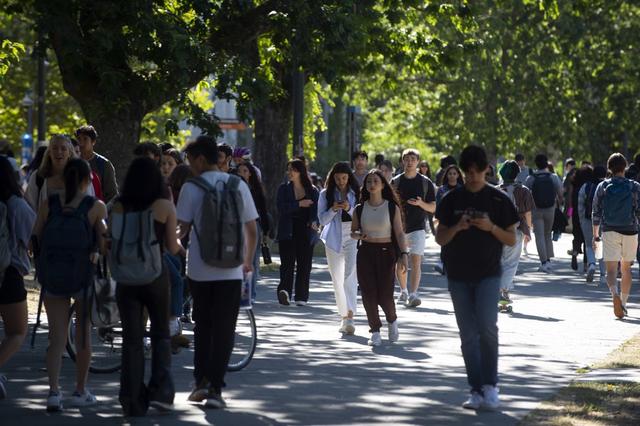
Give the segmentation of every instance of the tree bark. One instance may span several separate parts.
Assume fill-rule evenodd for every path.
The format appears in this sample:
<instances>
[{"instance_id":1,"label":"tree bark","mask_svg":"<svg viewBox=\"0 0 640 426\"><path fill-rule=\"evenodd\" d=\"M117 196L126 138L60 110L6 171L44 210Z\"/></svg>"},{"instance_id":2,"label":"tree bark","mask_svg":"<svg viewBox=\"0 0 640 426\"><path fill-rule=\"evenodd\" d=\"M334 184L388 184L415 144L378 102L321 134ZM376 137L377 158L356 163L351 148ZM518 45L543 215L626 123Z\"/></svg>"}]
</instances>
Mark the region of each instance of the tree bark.
<instances>
[{"instance_id":1,"label":"tree bark","mask_svg":"<svg viewBox=\"0 0 640 426\"><path fill-rule=\"evenodd\" d=\"M278 187L284 181L286 164L288 160L287 149L292 113L291 100L289 96L268 102L254 111L255 129L255 163L261 169L263 183L265 190L268 208L273 218L277 218L276 196Z\"/></svg>"}]
</instances>

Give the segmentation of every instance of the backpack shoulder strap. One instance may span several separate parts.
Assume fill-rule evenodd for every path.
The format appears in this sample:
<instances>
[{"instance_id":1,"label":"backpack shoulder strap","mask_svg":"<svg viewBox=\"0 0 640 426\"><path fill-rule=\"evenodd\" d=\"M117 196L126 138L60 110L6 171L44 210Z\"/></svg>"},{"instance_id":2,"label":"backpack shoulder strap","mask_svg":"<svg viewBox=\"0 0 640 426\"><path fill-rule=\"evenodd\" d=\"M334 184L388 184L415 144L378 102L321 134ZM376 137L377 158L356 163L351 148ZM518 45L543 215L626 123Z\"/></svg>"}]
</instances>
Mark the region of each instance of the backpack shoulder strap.
<instances>
[{"instance_id":1,"label":"backpack shoulder strap","mask_svg":"<svg viewBox=\"0 0 640 426\"><path fill-rule=\"evenodd\" d=\"M361 220L363 209L363 204L358 204L355 208L355 212L356 216L358 219L358 223L360 226L361 229Z\"/></svg>"},{"instance_id":2,"label":"backpack shoulder strap","mask_svg":"<svg viewBox=\"0 0 640 426\"><path fill-rule=\"evenodd\" d=\"M192 183L206 192L212 191L215 189L201 176L196 176L198 177L194 177L187 180L188 183Z\"/></svg>"},{"instance_id":3,"label":"backpack shoulder strap","mask_svg":"<svg viewBox=\"0 0 640 426\"><path fill-rule=\"evenodd\" d=\"M419 178L420 177L422 184L424 198L426 198L429 192L429 181L427 177L419 173L418 174Z\"/></svg>"},{"instance_id":4,"label":"backpack shoulder strap","mask_svg":"<svg viewBox=\"0 0 640 426\"><path fill-rule=\"evenodd\" d=\"M82 200L78 206L77 210L79 214L87 215L95 203L95 198L91 196L85 196Z\"/></svg>"},{"instance_id":5,"label":"backpack shoulder strap","mask_svg":"<svg viewBox=\"0 0 640 426\"><path fill-rule=\"evenodd\" d=\"M53 214L57 214L62 212L62 205L60 200L60 196L58 194L54 194L49 197L48 200L49 211L49 215Z\"/></svg>"},{"instance_id":6,"label":"backpack shoulder strap","mask_svg":"<svg viewBox=\"0 0 640 426\"><path fill-rule=\"evenodd\" d=\"M388 201L388 206L390 222L391 222L392 229L393 231L393 226L396 210L396 205L394 202L390 201Z\"/></svg>"},{"instance_id":7,"label":"backpack shoulder strap","mask_svg":"<svg viewBox=\"0 0 640 426\"><path fill-rule=\"evenodd\" d=\"M107 160L103 157L101 155L95 154L96 162L96 167L98 175L102 183L104 176L106 165Z\"/></svg>"},{"instance_id":8,"label":"backpack shoulder strap","mask_svg":"<svg viewBox=\"0 0 640 426\"><path fill-rule=\"evenodd\" d=\"M231 190L236 190L239 188L240 184L240 177L235 175L229 175L228 182L227 180L228 189Z\"/></svg>"}]
</instances>

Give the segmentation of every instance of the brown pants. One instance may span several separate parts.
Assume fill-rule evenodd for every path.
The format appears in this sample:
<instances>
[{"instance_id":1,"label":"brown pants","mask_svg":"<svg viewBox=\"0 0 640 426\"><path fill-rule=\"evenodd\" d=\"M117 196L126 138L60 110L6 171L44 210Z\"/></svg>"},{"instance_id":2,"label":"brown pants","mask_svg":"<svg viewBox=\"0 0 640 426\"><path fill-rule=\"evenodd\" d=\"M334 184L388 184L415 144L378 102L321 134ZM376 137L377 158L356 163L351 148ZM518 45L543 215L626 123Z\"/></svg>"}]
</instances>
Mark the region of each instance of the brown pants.
<instances>
[{"instance_id":1,"label":"brown pants","mask_svg":"<svg viewBox=\"0 0 640 426\"><path fill-rule=\"evenodd\" d=\"M357 251L357 275L362 297L363 305L367 314L370 332L379 332L382 325L378 310L378 305L384 311L388 324L397 320L394 298L394 287L395 265L397 260L392 243L369 243L363 242Z\"/></svg>"}]
</instances>

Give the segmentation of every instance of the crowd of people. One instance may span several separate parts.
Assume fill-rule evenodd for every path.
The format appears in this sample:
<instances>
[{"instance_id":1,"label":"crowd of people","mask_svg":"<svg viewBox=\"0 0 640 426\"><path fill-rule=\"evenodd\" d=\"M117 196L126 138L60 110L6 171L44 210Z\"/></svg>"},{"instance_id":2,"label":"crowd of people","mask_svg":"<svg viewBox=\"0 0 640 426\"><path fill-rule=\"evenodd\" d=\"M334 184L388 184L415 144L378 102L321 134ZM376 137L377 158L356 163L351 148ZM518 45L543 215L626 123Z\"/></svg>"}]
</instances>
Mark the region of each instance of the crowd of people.
<instances>
[{"instance_id":1,"label":"crowd of people","mask_svg":"<svg viewBox=\"0 0 640 426\"><path fill-rule=\"evenodd\" d=\"M397 305L415 309L423 303L419 294L426 237L430 231L441 248L440 261L432 267L446 277L460 334L462 352L471 391L464 408L498 408L498 303L510 303L519 259L534 234L541 272L554 273L554 238L571 220L573 236L571 268L578 270L578 256L584 253L583 270L587 283L592 283L597 272L610 289L615 317L624 318L631 289L631 267L638 254L639 183L640 155L631 167L620 153L612 154L605 167L584 162L579 169L572 158L565 161L563 178L558 177L545 154L535 156L536 170L527 168L523 154L494 166L481 146L467 146L458 157L444 156L432 181L430 167L415 148L404 149L399 169L379 154L371 171L367 152L354 152L350 162L335 162L324 181L312 178L305 158L290 159L276 197L277 219L271 218L259 168L252 162L250 150L217 143L212 137L199 136L181 151L169 144L139 143L120 186L112 162L94 151L99 136L90 124L77 129L73 137L56 134L22 170L9 156L0 156L0 254L8 258L0 267L0 312L6 334L0 346L0 368L19 350L27 329L27 308L24 278L35 264L50 327L46 364L49 381L46 410L61 411L64 405L87 406L98 402L87 386L91 354L88 296L100 258L107 259L114 280L123 333L123 346L119 398L125 416L144 416L150 407L163 411L172 410L175 392L171 371L171 354L192 343L181 332L183 322L194 321L194 385L188 400L213 408L224 408L224 377L233 346L243 281L251 281L251 299L255 299L260 267L260 246L275 234L280 256L280 279L275 298L281 306L304 306L309 302L314 246L323 241L339 318L339 334L355 334L359 291L369 328L369 346L382 345L380 307L386 319L388 342L400 339ZM77 384L70 398L64 398L58 384L62 355L67 339L70 303L76 302ZM150 381L144 382L145 353L152 354ZM0 375L0 399L7 396L7 378ZM192 307L184 303L187 292L193 299Z\"/></svg>"}]
</instances>

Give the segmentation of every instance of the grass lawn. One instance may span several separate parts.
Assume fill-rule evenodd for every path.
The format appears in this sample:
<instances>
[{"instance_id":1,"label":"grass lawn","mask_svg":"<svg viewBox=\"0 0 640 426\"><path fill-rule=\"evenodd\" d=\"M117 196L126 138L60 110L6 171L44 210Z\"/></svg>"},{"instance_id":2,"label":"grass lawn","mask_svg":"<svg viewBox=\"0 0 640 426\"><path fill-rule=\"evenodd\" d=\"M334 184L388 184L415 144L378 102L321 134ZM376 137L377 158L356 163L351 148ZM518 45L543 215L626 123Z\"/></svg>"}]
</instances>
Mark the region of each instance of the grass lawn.
<instances>
[{"instance_id":1,"label":"grass lawn","mask_svg":"<svg viewBox=\"0 0 640 426\"><path fill-rule=\"evenodd\" d=\"M640 425L640 383L619 382L615 383L593 382L574 382L562 390L550 400L545 402L538 408L525 417L520 424L524 426L535 425L550 425L557 426L564 425L616 425ZM615 350L604 360L584 369L580 372L586 372L593 369L632 368L640 369L640 333Z\"/></svg>"}]
</instances>

